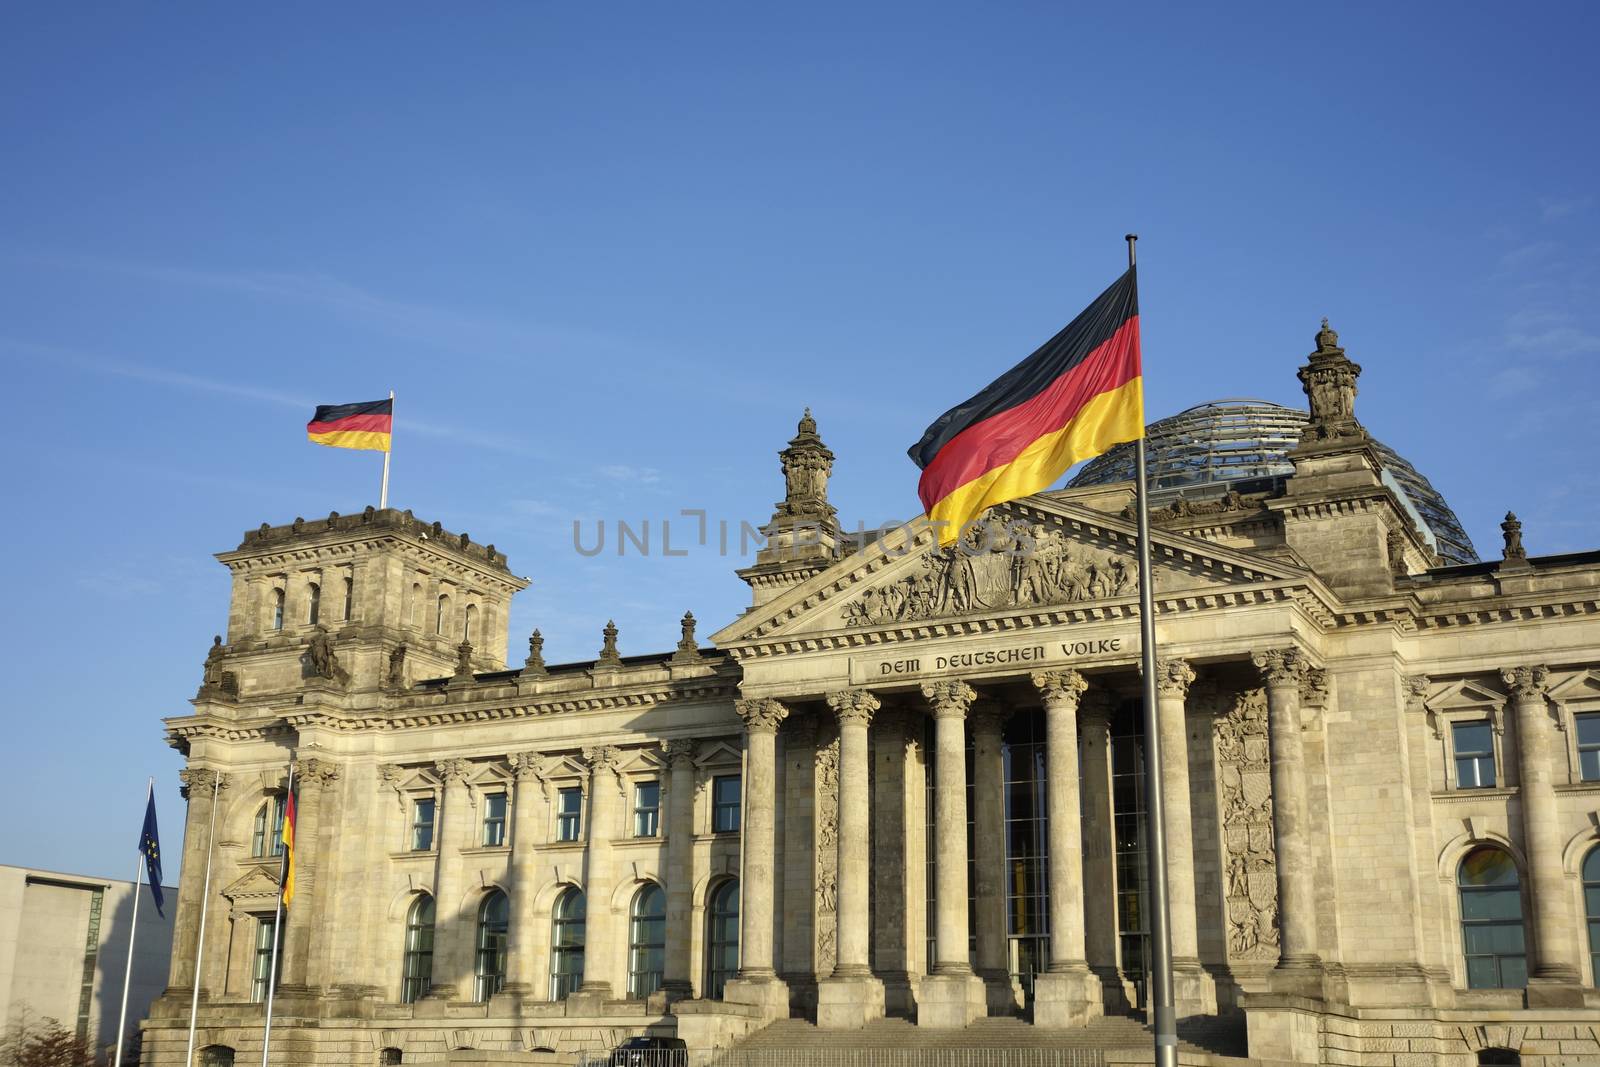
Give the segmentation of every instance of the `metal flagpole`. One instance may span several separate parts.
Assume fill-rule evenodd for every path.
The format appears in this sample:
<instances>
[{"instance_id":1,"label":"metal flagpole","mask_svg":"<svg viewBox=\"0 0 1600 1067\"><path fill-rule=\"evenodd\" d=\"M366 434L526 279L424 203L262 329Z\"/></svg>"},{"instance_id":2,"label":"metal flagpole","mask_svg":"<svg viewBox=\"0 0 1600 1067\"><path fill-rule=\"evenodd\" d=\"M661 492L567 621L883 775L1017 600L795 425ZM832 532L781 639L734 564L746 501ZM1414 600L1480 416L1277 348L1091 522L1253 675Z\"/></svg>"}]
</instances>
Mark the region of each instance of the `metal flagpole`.
<instances>
[{"instance_id":1,"label":"metal flagpole","mask_svg":"<svg viewBox=\"0 0 1600 1067\"><path fill-rule=\"evenodd\" d=\"M1135 457L1142 664L1148 873L1152 974L1150 997L1156 1067L1176 1067L1178 1061L1172 966L1161 753L1157 701L1156 648L1145 437L1141 426ZM1136 264L1135 245L1137 234L1126 235L1130 271Z\"/></svg>"},{"instance_id":2,"label":"metal flagpole","mask_svg":"<svg viewBox=\"0 0 1600 1067\"><path fill-rule=\"evenodd\" d=\"M206 924L209 901L209 888L212 870L212 857L214 849L214 832L217 802L220 789L221 773L214 771L213 798L208 835L208 847L202 897L202 906L196 952L187 1050L185 1064L192 1067L196 1032L197 1015Z\"/></svg>"},{"instance_id":3,"label":"metal flagpole","mask_svg":"<svg viewBox=\"0 0 1600 1067\"><path fill-rule=\"evenodd\" d=\"M136 876L133 895L133 912L128 943L128 954L125 967L124 986L120 1009L114 1067L121 1067L125 1033L126 1017L140 898L139 890L142 886L142 879L146 856L141 847L136 865ZM147 790L147 811L153 794L153 776L148 779Z\"/></svg>"},{"instance_id":4,"label":"metal flagpole","mask_svg":"<svg viewBox=\"0 0 1600 1067\"><path fill-rule=\"evenodd\" d=\"M393 408L394 390L389 390L389 397L391 404L391 421L390 444L384 453L379 510L387 508L387 501L393 433Z\"/></svg>"},{"instance_id":5,"label":"metal flagpole","mask_svg":"<svg viewBox=\"0 0 1600 1067\"><path fill-rule=\"evenodd\" d=\"M280 864L279 891L275 910L272 951L267 979L266 1009L263 1042L262 1067L267 1067L270 1048L270 1036L273 1016L283 909L283 890L289 863L291 845L284 848ZM286 807L294 789L294 758L292 753L289 764L288 783L284 802Z\"/></svg>"}]
</instances>

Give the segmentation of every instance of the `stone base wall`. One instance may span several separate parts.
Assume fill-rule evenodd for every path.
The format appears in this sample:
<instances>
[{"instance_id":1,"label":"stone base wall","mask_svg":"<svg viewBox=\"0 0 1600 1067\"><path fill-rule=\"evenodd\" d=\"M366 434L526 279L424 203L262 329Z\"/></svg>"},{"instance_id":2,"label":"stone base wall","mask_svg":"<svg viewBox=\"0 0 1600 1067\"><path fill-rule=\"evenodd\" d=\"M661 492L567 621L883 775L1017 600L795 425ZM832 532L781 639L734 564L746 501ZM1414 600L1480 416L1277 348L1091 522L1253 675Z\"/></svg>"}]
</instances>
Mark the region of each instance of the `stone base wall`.
<instances>
[{"instance_id":1,"label":"stone base wall","mask_svg":"<svg viewBox=\"0 0 1600 1067\"><path fill-rule=\"evenodd\" d=\"M1508 1048L1519 1052L1524 1067L1571 1067L1600 1064L1600 1027L1593 1012L1558 1013L1566 1018L1541 1018L1529 1013L1518 1013L1517 1021L1489 1022L1366 1020L1334 1015L1324 1016L1322 1042L1324 1063L1352 1067L1476 1067L1479 1050L1487 1048Z\"/></svg>"}]
</instances>

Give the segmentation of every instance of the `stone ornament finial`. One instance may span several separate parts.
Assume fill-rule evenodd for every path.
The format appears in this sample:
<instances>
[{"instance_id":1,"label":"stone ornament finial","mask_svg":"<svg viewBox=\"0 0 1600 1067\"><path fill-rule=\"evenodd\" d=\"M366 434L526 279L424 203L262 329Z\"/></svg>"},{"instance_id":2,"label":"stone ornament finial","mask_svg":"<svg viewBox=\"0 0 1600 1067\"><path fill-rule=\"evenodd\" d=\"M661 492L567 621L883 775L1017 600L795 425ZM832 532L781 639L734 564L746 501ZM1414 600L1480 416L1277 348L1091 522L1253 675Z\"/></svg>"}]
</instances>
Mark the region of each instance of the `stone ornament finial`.
<instances>
[{"instance_id":1,"label":"stone ornament finial","mask_svg":"<svg viewBox=\"0 0 1600 1067\"><path fill-rule=\"evenodd\" d=\"M696 620L691 611L686 611L680 622L681 635L672 659L681 662L698 660L700 656L696 635Z\"/></svg>"},{"instance_id":2,"label":"stone ornament finial","mask_svg":"<svg viewBox=\"0 0 1600 1067\"><path fill-rule=\"evenodd\" d=\"M434 768L435 774L445 786L458 784L464 781L470 770L470 766L467 760L459 758L453 758L435 762Z\"/></svg>"},{"instance_id":3,"label":"stone ornament finial","mask_svg":"<svg viewBox=\"0 0 1600 1067\"><path fill-rule=\"evenodd\" d=\"M964 718L977 695L971 686L959 679L926 683L921 686L921 692L932 706L935 718Z\"/></svg>"},{"instance_id":4,"label":"stone ornament finial","mask_svg":"<svg viewBox=\"0 0 1600 1067\"><path fill-rule=\"evenodd\" d=\"M1310 421L1301 438L1301 447L1314 442L1366 436L1366 432L1354 415L1354 404L1361 367L1347 358L1336 333L1324 317L1322 327L1316 335L1316 349L1297 373L1310 405Z\"/></svg>"},{"instance_id":5,"label":"stone ornament finial","mask_svg":"<svg viewBox=\"0 0 1600 1067\"><path fill-rule=\"evenodd\" d=\"M1269 688L1290 687L1298 688L1305 673L1310 665L1298 648L1288 647L1260 650L1251 653L1251 661L1260 673L1264 682Z\"/></svg>"},{"instance_id":6,"label":"stone ornament finial","mask_svg":"<svg viewBox=\"0 0 1600 1067\"><path fill-rule=\"evenodd\" d=\"M670 766L677 766L685 762L692 763L698 751L698 742L694 739L686 738L661 740L660 745L664 757Z\"/></svg>"},{"instance_id":7,"label":"stone ornament finial","mask_svg":"<svg viewBox=\"0 0 1600 1067\"><path fill-rule=\"evenodd\" d=\"M542 653L544 639L540 630L535 628L530 635L528 644L529 652L524 664L524 674L542 676L548 673Z\"/></svg>"},{"instance_id":8,"label":"stone ornament finial","mask_svg":"<svg viewBox=\"0 0 1600 1067\"><path fill-rule=\"evenodd\" d=\"M1088 683L1081 673L1072 669L1049 671L1035 671L1030 675L1031 682L1040 692L1047 707L1066 706L1075 710L1083 693L1088 689Z\"/></svg>"},{"instance_id":9,"label":"stone ornament finial","mask_svg":"<svg viewBox=\"0 0 1600 1067\"><path fill-rule=\"evenodd\" d=\"M1502 681L1513 697L1519 700L1543 700L1547 692L1548 667L1541 665L1526 665L1506 668L1500 672Z\"/></svg>"},{"instance_id":10,"label":"stone ornament finial","mask_svg":"<svg viewBox=\"0 0 1600 1067\"><path fill-rule=\"evenodd\" d=\"M468 642L464 640L457 647L457 660L454 674L452 680L459 682L470 682L474 680L474 675L471 664L471 659L473 652L473 646Z\"/></svg>"},{"instance_id":11,"label":"stone ornament finial","mask_svg":"<svg viewBox=\"0 0 1600 1067\"><path fill-rule=\"evenodd\" d=\"M1156 660L1156 684L1158 692L1162 695L1182 698L1186 697L1197 675L1191 665L1184 659L1163 657Z\"/></svg>"},{"instance_id":12,"label":"stone ornament finial","mask_svg":"<svg viewBox=\"0 0 1600 1067\"><path fill-rule=\"evenodd\" d=\"M1524 560L1528 557L1522 540L1522 524L1513 512L1508 511L1501 525L1504 543L1503 558L1507 560Z\"/></svg>"},{"instance_id":13,"label":"stone ornament finial","mask_svg":"<svg viewBox=\"0 0 1600 1067\"><path fill-rule=\"evenodd\" d=\"M796 435L779 455L785 479L785 500L777 506L777 517L785 517L816 520L832 520L837 512L827 501L827 486L835 456L818 436L817 423L807 407L799 422Z\"/></svg>"},{"instance_id":14,"label":"stone ornament finial","mask_svg":"<svg viewBox=\"0 0 1600 1067\"><path fill-rule=\"evenodd\" d=\"M860 689L845 689L827 694L827 702L838 718L841 725L850 724L859 724L865 727L870 725L874 715L881 706L879 699L868 690Z\"/></svg>"},{"instance_id":15,"label":"stone ornament finial","mask_svg":"<svg viewBox=\"0 0 1600 1067\"><path fill-rule=\"evenodd\" d=\"M1321 320L1321 328L1316 335L1315 340L1317 351L1324 352L1342 351L1339 346L1339 334L1330 327L1328 317L1324 316Z\"/></svg>"},{"instance_id":16,"label":"stone ornament finial","mask_svg":"<svg viewBox=\"0 0 1600 1067\"><path fill-rule=\"evenodd\" d=\"M748 732L754 733L761 732L774 733L789 713L787 707L778 700L770 698L738 699L734 705Z\"/></svg>"},{"instance_id":17,"label":"stone ornament finial","mask_svg":"<svg viewBox=\"0 0 1600 1067\"><path fill-rule=\"evenodd\" d=\"M596 667L620 667L622 664L617 645L617 640L619 632L614 620L609 620L603 630L603 645L595 664Z\"/></svg>"},{"instance_id":18,"label":"stone ornament finial","mask_svg":"<svg viewBox=\"0 0 1600 1067\"><path fill-rule=\"evenodd\" d=\"M394 647L389 654L385 681L386 687L392 690L404 689L406 685L406 660L408 652L408 645L403 642Z\"/></svg>"}]
</instances>

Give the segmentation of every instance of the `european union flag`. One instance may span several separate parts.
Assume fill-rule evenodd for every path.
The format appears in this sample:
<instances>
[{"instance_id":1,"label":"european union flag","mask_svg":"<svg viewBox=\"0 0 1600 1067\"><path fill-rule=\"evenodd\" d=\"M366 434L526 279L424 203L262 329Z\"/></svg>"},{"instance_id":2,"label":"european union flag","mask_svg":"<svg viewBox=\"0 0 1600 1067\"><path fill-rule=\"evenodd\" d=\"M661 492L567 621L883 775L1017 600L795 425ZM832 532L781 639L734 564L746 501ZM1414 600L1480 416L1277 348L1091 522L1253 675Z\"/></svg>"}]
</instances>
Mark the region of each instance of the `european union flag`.
<instances>
[{"instance_id":1,"label":"european union flag","mask_svg":"<svg viewBox=\"0 0 1600 1067\"><path fill-rule=\"evenodd\" d=\"M163 906L162 872L156 810L153 791L149 796L139 847L139 851L145 856L149 885L158 914L164 917Z\"/></svg>"}]
</instances>

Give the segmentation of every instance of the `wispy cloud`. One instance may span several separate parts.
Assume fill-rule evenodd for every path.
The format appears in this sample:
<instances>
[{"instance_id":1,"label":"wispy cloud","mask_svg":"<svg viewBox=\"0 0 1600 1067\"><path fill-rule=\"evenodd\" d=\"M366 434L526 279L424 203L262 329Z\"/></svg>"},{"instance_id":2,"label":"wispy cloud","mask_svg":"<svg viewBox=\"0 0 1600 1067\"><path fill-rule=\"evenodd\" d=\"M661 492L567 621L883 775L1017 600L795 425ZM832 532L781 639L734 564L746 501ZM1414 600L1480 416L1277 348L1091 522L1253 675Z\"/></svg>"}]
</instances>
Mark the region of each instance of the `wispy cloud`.
<instances>
[{"instance_id":1,"label":"wispy cloud","mask_svg":"<svg viewBox=\"0 0 1600 1067\"><path fill-rule=\"evenodd\" d=\"M1521 245L1504 253L1500 260L1500 265L1503 270L1510 271L1522 270L1547 263L1559 249L1559 245L1554 241L1542 240Z\"/></svg>"},{"instance_id":2,"label":"wispy cloud","mask_svg":"<svg viewBox=\"0 0 1600 1067\"><path fill-rule=\"evenodd\" d=\"M1514 313L1507 319L1505 341L1509 348L1538 357L1552 357L1557 358L1600 351L1600 336L1580 326L1572 314L1560 310L1544 308L1531 308Z\"/></svg>"},{"instance_id":3,"label":"wispy cloud","mask_svg":"<svg viewBox=\"0 0 1600 1067\"><path fill-rule=\"evenodd\" d=\"M1586 212L1593 204L1592 196L1586 196L1567 198L1544 197L1539 200L1541 219L1546 222L1556 222Z\"/></svg>"},{"instance_id":4,"label":"wispy cloud","mask_svg":"<svg viewBox=\"0 0 1600 1067\"><path fill-rule=\"evenodd\" d=\"M639 485L652 485L660 482L661 478L660 472L654 468L633 466L624 464L611 464L598 467L596 472L599 476L608 480Z\"/></svg>"}]
</instances>

